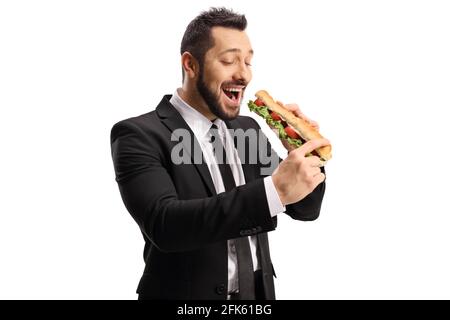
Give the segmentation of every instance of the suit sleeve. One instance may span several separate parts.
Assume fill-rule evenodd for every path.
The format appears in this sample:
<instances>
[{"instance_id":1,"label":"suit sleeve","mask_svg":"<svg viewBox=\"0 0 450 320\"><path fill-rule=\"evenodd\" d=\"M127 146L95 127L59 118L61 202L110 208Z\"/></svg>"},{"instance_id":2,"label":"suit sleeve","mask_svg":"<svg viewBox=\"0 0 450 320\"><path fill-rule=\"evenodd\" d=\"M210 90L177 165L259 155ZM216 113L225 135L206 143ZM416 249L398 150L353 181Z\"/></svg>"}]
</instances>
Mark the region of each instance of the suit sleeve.
<instances>
[{"instance_id":1,"label":"suit sleeve","mask_svg":"<svg viewBox=\"0 0 450 320\"><path fill-rule=\"evenodd\" d=\"M298 220L307 221L311 221L316 220L319 216L321 208L323 198L325 191L325 180L315 188L310 194L300 201L296 203L292 204L286 206L286 213L292 218ZM323 173L325 172L324 168L321 168Z\"/></svg>"},{"instance_id":2,"label":"suit sleeve","mask_svg":"<svg viewBox=\"0 0 450 320\"><path fill-rule=\"evenodd\" d=\"M311 221L317 219L319 216L322 202L325 191L325 181L320 184L307 196L298 202L291 204L286 206L286 210L285 213L289 215L293 219L305 221ZM268 157L270 158L274 155L276 155L276 153L273 149L267 137L267 149L269 154ZM256 126L260 129L259 124L253 119L252 119ZM284 160L277 155L279 163ZM324 168L321 168L322 172L325 173ZM258 131L262 134L262 131Z\"/></svg>"},{"instance_id":3,"label":"suit sleeve","mask_svg":"<svg viewBox=\"0 0 450 320\"><path fill-rule=\"evenodd\" d=\"M128 210L139 226L143 234L153 242L160 250L170 252L179 252L196 249L218 241L256 234L260 232L270 231L275 228L271 218L265 196L263 179L258 179L229 191L208 198L185 200L179 200L177 192L167 168L169 159L165 158L156 138L145 133L134 123L123 121L115 125L111 132L111 149L116 178L123 201Z\"/></svg>"}]
</instances>

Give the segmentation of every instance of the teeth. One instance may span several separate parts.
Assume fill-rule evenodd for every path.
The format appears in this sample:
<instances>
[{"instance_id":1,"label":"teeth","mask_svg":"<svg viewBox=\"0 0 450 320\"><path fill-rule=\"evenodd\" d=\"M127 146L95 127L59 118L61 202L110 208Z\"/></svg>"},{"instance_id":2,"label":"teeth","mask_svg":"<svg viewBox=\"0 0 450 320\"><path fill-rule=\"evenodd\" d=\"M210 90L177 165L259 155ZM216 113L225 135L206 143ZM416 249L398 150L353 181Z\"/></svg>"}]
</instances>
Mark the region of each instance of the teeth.
<instances>
[{"instance_id":1,"label":"teeth","mask_svg":"<svg viewBox=\"0 0 450 320\"><path fill-rule=\"evenodd\" d=\"M242 90L243 89L235 88L224 88L225 91L234 92L241 92Z\"/></svg>"}]
</instances>

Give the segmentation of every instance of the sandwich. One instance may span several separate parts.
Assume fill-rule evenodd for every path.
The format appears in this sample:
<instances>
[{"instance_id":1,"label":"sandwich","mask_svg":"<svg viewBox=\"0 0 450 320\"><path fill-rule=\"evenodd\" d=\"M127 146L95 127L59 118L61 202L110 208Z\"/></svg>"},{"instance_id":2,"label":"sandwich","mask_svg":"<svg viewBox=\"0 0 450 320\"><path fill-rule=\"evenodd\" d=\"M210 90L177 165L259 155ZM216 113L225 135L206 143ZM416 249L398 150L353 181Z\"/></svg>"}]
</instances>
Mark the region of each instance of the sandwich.
<instances>
[{"instance_id":1,"label":"sandwich","mask_svg":"<svg viewBox=\"0 0 450 320\"><path fill-rule=\"evenodd\" d=\"M254 95L258 98L253 101L249 101L248 106L251 111L264 118L271 129L278 132L278 137L283 141L296 148L297 148L307 141L323 137L312 125L305 120L297 116L292 112L284 107L281 103L277 102L264 90L260 90ZM331 146L327 145L316 149L311 153L317 156L324 162L328 161L331 157Z\"/></svg>"}]
</instances>

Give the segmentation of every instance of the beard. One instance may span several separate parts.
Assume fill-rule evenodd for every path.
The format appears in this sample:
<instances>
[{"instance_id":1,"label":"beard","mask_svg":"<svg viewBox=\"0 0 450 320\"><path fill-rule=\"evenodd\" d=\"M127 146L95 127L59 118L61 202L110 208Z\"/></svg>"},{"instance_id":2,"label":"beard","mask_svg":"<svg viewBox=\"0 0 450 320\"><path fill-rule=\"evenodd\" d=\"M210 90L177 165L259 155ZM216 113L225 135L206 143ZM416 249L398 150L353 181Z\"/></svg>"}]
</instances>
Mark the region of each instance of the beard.
<instances>
[{"instance_id":1,"label":"beard","mask_svg":"<svg viewBox=\"0 0 450 320\"><path fill-rule=\"evenodd\" d=\"M203 68L200 68L200 74L196 84L197 89L200 95L208 106L210 110L214 115L223 120L233 120L237 118L239 114L239 110L235 115L230 115L225 112L225 107L221 107L219 99L220 99L220 95L218 96L213 93L207 86L203 78ZM236 83L236 82L232 84L243 85L243 82Z\"/></svg>"}]
</instances>

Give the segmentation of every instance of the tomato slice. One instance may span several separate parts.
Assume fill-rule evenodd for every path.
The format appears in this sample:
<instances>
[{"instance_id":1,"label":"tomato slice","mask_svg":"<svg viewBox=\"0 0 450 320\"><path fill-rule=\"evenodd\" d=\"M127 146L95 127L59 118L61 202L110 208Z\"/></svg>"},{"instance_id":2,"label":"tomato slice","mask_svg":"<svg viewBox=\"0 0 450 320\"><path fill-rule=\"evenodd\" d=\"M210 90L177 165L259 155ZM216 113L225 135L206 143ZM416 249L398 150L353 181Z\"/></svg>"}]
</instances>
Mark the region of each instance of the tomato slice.
<instances>
[{"instance_id":1,"label":"tomato slice","mask_svg":"<svg viewBox=\"0 0 450 320\"><path fill-rule=\"evenodd\" d=\"M285 129L286 134L291 138L294 139L299 139L300 137L294 130L292 127L288 126Z\"/></svg>"},{"instance_id":2,"label":"tomato slice","mask_svg":"<svg viewBox=\"0 0 450 320\"><path fill-rule=\"evenodd\" d=\"M275 112L271 112L271 115L272 119L277 121L278 120L282 120L282 119L279 114L278 114Z\"/></svg>"},{"instance_id":3,"label":"tomato slice","mask_svg":"<svg viewBox=\"0 0 450 320\"><path fill-rule=\"evenodd\" d=\"M261 99L257 98L254 102L257 106L261 107L264 106L264 103Z\"/></svg>"}]
</instances>

